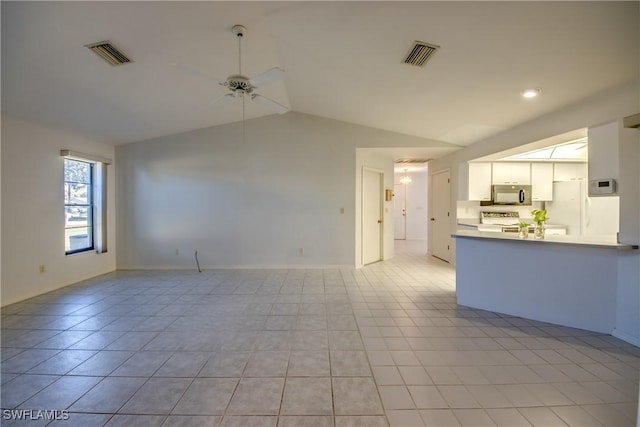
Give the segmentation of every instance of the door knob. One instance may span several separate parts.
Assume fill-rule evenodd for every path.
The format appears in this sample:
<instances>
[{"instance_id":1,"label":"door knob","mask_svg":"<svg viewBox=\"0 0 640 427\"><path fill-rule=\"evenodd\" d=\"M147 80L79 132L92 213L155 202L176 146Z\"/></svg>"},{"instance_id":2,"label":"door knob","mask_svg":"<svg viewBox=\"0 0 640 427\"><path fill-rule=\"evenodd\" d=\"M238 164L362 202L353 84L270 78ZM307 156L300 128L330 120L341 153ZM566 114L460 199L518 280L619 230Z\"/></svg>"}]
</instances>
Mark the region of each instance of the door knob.
<instances>
[{"instance_id":1,"label":"door knob","mask_svg":"<svg viewBox=\"0 0 640 427\"><path fill-rule=\"evenodd\" d=\"M377 222L379 223L377 224L382 224L382 220L379 219Z\"/></svg>"},{"instance_id":2,"label":"door knob","mask_svg":"<svg viewBox=\"0 0 640 427\"><path fill-rule=\"evenodd\" d=\"M431 221L435 221L435 218L430 218Z\"/></svg>"}]
</instances>

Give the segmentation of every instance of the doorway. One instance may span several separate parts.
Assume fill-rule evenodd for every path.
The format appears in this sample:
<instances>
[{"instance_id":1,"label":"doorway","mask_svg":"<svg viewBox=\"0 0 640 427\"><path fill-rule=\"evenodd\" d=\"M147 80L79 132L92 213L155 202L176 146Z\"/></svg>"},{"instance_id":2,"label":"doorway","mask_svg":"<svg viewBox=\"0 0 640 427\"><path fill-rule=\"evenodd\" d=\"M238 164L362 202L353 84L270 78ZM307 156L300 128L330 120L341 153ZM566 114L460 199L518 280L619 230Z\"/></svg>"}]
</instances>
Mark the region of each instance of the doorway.
<instances>
[{"instance_id":1,"label":"doorway","mask_svg":"<svg viewBox=\"0 0 640 427\"><path fill-rule=\"evenodd\" d=\"M397 166L394 170L394 195L393 199L394 219L394 240L423 240L425 247L425 255L428 238L429 214L428 208L429 186L428 166L424 164L415 164L402 168Z\"/></svg>"},{"instance_id":2,"label":"doorway","mask_svg":"<svg viewBox=\"0 0 640 427\"><path fill-rule=\"evenodd\" d=\"M364 265L374 263L382 260L382 248L383 243L382 234L383 200L382 196L383 192L383 173L374 169L364 168L362 170L362 261Z\"/></svg>"},{"instance_id":3,"label":"doorway","mask_svg":"<svg viewBox=\"0 0 640 427\"><path fill-rule=\"evenodd\" d=\"M431 174L431 197L432 215L430 219L431 225L430 230L431 242L430 246L432 255L447 262L451 260L451 249L450 212L450 172L448 169Z\"/></svg>"},{"instance_id":4,"label":"doorway","mask_svg":"<svg viewBox=\"0 0 640 427\"><path fill-rule=\"evenodd\" d=\"M393 197L394 209L394 240L406 240L406 185L402 184L395 184L394 187Z\"/></svg>"}]
</instances>

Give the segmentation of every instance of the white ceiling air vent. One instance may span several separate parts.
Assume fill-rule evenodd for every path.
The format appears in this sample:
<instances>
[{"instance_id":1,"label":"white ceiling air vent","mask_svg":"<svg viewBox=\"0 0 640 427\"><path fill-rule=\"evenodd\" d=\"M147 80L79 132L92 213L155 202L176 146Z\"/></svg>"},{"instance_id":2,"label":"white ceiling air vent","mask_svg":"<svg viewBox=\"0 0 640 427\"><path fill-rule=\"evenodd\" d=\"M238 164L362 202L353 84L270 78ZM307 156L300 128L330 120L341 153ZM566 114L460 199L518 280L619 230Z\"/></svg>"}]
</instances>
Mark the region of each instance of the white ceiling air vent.
<instances>
[{"instance_id":1,"label":"white ceiling air vent","mask_svg":"<svg viewBox=\"0 0 640 427\"><path fill-rule=\"evenodd\" d=\"M132 62L128 57L121 52L112 44L108 41L103 41L96 43L90 44L84 46L92 51L97 55L108 63L113 66L121 65Z\"/></svg>"},{"instance_id":2,"label":"white ceiling air vent","mask_svg":"<svg viewBox=\"0 0 640 427\"><path fill-rule=\"evenodd\" d=\"M403 60L403 63L414 66L423 67L426 63L431 57L440 47L435 45L419 41L415 41L409 50L408 54L406 56Z\"/></svg>"}]
</instances>

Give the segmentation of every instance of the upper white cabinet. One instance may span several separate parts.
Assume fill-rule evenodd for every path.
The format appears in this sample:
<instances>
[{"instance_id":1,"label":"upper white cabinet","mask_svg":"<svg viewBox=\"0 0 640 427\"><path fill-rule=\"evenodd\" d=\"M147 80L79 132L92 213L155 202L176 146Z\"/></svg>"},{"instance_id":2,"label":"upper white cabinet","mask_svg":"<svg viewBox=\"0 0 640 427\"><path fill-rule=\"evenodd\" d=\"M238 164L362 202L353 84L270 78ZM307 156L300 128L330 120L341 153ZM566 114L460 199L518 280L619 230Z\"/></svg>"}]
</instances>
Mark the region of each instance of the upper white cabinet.
<instances>
[{"instance_id":1,"label":"upper white cabinet","mask_svg":"<svg viewBox=\"0 0 640 427\"><path fill-rule=\"evenodd\" d=\"M554 165L551 163L531 163L531 170L532 201L549 201L553 200Z\"/></svg>"},{"instance_id":2,"label":"upper white cabinet","mask_svg":"<svg viewBox=\"0 0 640 427\"><path fill-rule=\"evenodd\" d=\"M554 163L554 181L565 181L580 180L587 179L587 163Z\"/></svg>"},{"instance_id":3,"label":"upper white cabinet","mask_svg":"<svg viewBox=\"0 0 640 427\"><path fill-rule=\"evenodd\" d=\"M587 163L559 163L537 162L532 163L516 162L473 162L468 164L468 201L491 201L491 185L532 185L532 201L553 201L553 181L567 181L587 179Z\"/></svg>"},{"instance_id":4,"label":"upper white cabinet","mask_svg":"<svg viewBox=\"0 0 640 427\"><path fill-rule=\"evenodd\" d=\"M530 163L513 163L511 170L512 183L514 184L527 185L531 185L531 180Z\"/></svg>"},{"instance_id":5,"label":"upper white cabinet","mask_svg":"<svg viewBox=\"0 0 640 427\"><path fill-rule=\"evenodd\" d=\"M468 196L468 200L475 200L484 201L491 200L491 187L492 165L491 163L469 163Z\"/></svg>"},{"instance_id":6,"label":"upper white cabinet","mask_svg":"<svg viewBox=\"0 0 640 427\"><path fill-rule=\"evenodd\" d=\"M495 185L514 184L525 185L531 185L531 172L530 163L506 162L500 162L498 163L493 163L492 173L493 171L492 182Z\"/></svg>"}]
</instances>

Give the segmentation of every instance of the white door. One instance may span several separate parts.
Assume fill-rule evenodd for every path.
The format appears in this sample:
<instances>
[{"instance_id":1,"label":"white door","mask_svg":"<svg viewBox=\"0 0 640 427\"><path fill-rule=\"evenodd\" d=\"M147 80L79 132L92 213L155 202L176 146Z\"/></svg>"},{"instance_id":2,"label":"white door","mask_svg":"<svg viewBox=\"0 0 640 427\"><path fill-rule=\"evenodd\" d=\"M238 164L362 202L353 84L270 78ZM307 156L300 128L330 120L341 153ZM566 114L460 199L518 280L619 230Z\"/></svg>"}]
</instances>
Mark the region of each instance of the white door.
<instances>
[{"instance_id":1,"label":"white door","mask_svg":"<svg viewBox=\"0 0 640 427\"><path fill-rule=\"evenodd\" d=\"M450 261L451 241L450 218L450 173L448 169L434 174L431 178L431 195L432 217L430 218L431 224L431 254L436 257L448 262Z\"/></svg>"},{"instance_id":2,"label":"white door","mask_svg":"<svg viewBox=\"0 0 640 427\"><path fill-rule=\"evenodd\" d=\"M406 185L402 184L399 184L394 186L394 239L399 240L406 240Z\"/></svg>"},{"instance_id":3,"label":"white door","mask_svg":"<svg viewBox=\"0 0 640 427\"><path fill-rule=\"evenodd\" d=\"M363 168L362 179L362 261L364 265L382 260L382 194L383 174L377 171Z\"/></svg>"}]
</instances>

